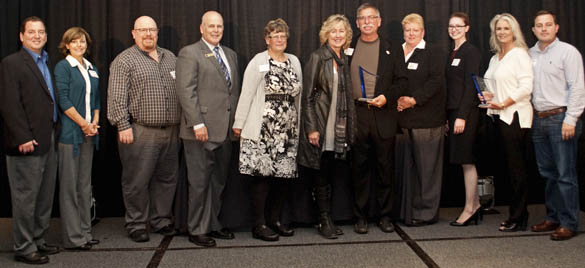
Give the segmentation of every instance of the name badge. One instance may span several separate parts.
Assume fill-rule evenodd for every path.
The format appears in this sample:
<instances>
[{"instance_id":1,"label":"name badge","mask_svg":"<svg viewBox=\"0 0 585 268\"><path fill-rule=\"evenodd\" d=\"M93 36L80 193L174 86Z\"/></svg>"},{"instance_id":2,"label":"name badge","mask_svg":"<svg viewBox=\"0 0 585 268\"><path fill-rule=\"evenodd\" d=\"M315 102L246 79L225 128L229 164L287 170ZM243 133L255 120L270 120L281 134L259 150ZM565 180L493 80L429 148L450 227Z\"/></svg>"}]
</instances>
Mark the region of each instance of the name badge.
<instances>
[{"instance_id":1,"label":"name badge","mask_svg":"<svg viewBox=\"0 0 585 268\"><path fill-rule=\"evenodd\" d=\"M268 72L269 70L269 64L263 64L259 66L259 72Z\"/></svg>"},{"instance_id":2,"label":"name badge","mask_svg":"<svg viewBox=\"0 0 585 268\"><path fill-rule=\"evenodd\" d=\"M451 66L459 66L460 62L460 59L459 58L455 58L455 60L454 58L451 64Z\"/></svg>"},{"instance_id":3,"label":"name badge","mask_svg":"<svg viewBox=\"0 0 585 268\"><path fill-rule=\"evenodd\" d=\"M90 76L95 78L99 78L98 73L93 70L88 70L88 72Z\"/></svg>"},{"instance_id":4,"label":"name badge","mask_svg":"<svg viewBox=\"0 0 585 268\"><path fill-rule=\"evenodd\" d=\"M209 53L205 54L205 57L214 57L215 56L214 53Z\"/></svg>"},{"instance_id":5,"label":"name badge","mask_svg":"<svg viewBox=\"0 0 585 268\"><path fill-rule=\"evenodd\" d=\"M175 71L171 71L170 74L173 79L176 79L176 72Z\"/></svg>"},{"instance_id":6,"label":"name badge","mask_svg":"<svg viewBox=\"0 0 585 268\"><path fill-rule=\"evenodd\" d=\"M347 56L352 56L354 51L354 48L348 48L344 50L344 54L349 55Z\"/></svg>"},{"instance_id":7,"label":"name badge","mask_svg":"<svg viewBox=\"0 0 585 268\"><path fill-rule=\"evenodd\" d=\"M418 66L418 63L416 63L410 62L407 67L410 70L417 70Z\"/></svg>"}]
</instances>

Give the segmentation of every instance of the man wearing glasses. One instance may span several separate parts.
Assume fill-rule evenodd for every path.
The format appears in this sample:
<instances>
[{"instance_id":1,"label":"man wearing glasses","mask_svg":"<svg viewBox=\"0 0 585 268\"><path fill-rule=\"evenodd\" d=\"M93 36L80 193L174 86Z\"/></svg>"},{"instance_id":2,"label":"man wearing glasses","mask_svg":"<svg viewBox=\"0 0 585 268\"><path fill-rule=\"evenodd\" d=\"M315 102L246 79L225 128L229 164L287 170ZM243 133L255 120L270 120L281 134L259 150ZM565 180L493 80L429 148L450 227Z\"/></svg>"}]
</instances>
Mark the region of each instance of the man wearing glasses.
<instances>
[{"instance_id":1,"label":"man wearing glasses","mask_svg":"<svg viewBox=\"0 0 585 268\"><path fill-rule=\"evenodd\" d=\"M355 101L357 118L357 129L356 142L352 149L353 154L352 169L355 195L354 214L357 220L353 230L360 235L368 232L367 220L369 208L370 193L374 193L380 210L380 218L377 224L383 232L392 232L394 228L391 221L392 199L392 187L394 175L394 158L395 136L397 128L397 112L396 107L397 97L407 86L407 80L405 72L402 49L379 37L378 30L381 25L380 12L376 7L368 3L364 3L357 8L357 26L360 30L360 34L345 52L350 57L353 97Z\"/></svg>"},{"instance_id":2,"label":"man wearing glasses","mask_svg":"<svg viewBox=\"0 0 585 268\"><path fill-rule=\"evenodd\" d=\"M534 79L534 89L532 95L532 102L535 110L532 128L532 137L534 145L538 169L542 177L546 178L545 195L545 202L547 210L547 216L542 223L532 226L531 230L535 232L544 232L553 231L550 237L553 240L566 240L572 238L576 233L579 223L579 192L577 170L576 171L578 141L581 131L580 117L585 107L585 92L582 56L575 47L558 39L557 34L559 26L556 22L556 16L550 12L542 10L536 14L532 30L539 41L529 50L533 61Z\"/></svg>"},{"instance_id":3,"label":"man wearing glasses","mask_svg":"<svg viewBox=\"0 0 585 268\"><path fill-rule=\"evenodd\" d=\"M123 170L121 180L126 211L126 228L131 239L136 242L145 242L149 240L147 225L150 224L151 230L170 237L175 234L171 219L171 211L177 180L179 147L178 130L180 108L175 89L175 55L168 50L157 46L158 32L157 24L151 17L143 16L136 19L132 33L136 44L118 55L111 64L108 91L108 120L118 129L120 158Z\"/></svg>"}]
</instances>

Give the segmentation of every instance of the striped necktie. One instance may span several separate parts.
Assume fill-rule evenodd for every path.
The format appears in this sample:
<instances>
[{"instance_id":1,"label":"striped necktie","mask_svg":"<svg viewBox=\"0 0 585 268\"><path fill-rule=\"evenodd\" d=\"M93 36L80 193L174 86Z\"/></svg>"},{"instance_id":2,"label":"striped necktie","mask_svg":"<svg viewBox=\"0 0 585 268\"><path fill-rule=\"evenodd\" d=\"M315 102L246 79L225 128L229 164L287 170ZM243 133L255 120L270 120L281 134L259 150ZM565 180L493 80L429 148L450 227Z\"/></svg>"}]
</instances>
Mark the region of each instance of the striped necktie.
<instances>
[{"instance_id":1,"label":"striped necktie","mask_svg":"<svg viewBox=\"0 0 585 268\"><path fill-rule=\"evenodd\" d=\"M231 86L231 82L230 75L228 69L221 56L219 52L219 47L217 46L213 48L214 54L219 63L224 74L224 77L226 81L228 88L232 87Z\"/></svg>"}]
</instances>

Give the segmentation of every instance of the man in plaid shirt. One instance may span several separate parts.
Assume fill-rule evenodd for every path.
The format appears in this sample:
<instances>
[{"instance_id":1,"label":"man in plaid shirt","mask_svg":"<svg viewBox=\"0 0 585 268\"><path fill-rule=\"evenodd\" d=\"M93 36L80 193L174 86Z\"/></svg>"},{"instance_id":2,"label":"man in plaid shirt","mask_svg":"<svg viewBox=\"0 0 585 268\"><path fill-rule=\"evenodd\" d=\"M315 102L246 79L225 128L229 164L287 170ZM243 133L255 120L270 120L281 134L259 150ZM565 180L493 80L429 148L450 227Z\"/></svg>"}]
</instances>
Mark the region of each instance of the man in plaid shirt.
<instances>
[{"instance_id":1,"label":"man in plaid shirt","mask_svg":"<svg viewBox=\"0 0 585 268\"><path fill-rule=\"evenodd\" d=\"M131 239L136 242L145 242L149 240L147 226L148 222L152 230L168 237L175 234L171 219L171 212L177 180L179 147L178 131L180 108L175 89L175 55L168 50L157 46L158 30L156 22L151 17L143 16L136 19L132 33L136 44L118 55L111 64L108 91L108 120L118 129L120 158L123 168L121 181L126 209L126 228Z\"/></svg>"}]
</instances>

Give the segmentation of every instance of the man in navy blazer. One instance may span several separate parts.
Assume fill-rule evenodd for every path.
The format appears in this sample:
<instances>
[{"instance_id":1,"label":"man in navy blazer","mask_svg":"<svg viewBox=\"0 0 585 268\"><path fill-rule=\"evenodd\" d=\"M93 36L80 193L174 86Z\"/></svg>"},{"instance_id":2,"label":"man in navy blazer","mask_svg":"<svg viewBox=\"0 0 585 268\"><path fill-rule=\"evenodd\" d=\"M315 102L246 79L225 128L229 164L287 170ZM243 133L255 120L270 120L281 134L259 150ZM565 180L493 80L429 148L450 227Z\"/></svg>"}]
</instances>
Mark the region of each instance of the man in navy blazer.
<instances>
[{"instance_id":1,"label":"man in navy blazer","mask_svg":"<svg viewBox=\"0 0 585 268\"><path fill-rule=\"evenodd\" d=\"M368 232L367 222L369 207L370 193L374 194L374 198L378 203L380 218L377 224L383 232L390 232L394 230L391 218L393 204L394 164L394 157L395 137L397 130L397 120L396 101L401 92L406 89L408 84L404 66L402 49L379 36L378 30L381 25L380 11L373 4L365 3L357 8L357 25L361 34L354 40L346 52L350 57L353 97L355 101L358 129L355 143L352 148L352 170L355 202L354 207L354 214L357 220L353 230L360 235Z\"/></svg>"},{"instance_id":2,"label":"man in navy blazer","mask_svg":"<svg viewBox=\"0 0 585 268\"><path fill-rule=\"evenodd\" d=\"M58 247L46 244L44 237L48 230L56 181L57 157L55 146L58 118L56 100L56 90L49 66L47 52L42 49L48 39L43 21L37 17L29 17L24 20L20 29L20 36L23 46L21 50L4 58L0 66L0 109L4 124L4 143L6 154L7 169L11 192L13 220L13 232L15 260L31 264L40 264L50 262L46 255L59 253Z\"/></svg>"}]
</instances>

